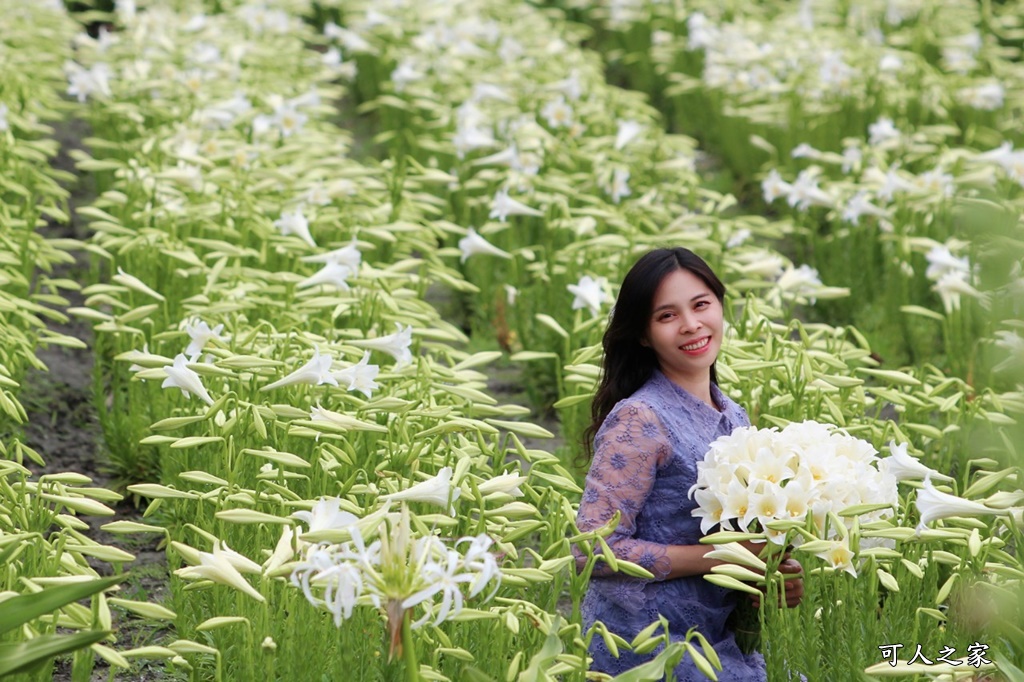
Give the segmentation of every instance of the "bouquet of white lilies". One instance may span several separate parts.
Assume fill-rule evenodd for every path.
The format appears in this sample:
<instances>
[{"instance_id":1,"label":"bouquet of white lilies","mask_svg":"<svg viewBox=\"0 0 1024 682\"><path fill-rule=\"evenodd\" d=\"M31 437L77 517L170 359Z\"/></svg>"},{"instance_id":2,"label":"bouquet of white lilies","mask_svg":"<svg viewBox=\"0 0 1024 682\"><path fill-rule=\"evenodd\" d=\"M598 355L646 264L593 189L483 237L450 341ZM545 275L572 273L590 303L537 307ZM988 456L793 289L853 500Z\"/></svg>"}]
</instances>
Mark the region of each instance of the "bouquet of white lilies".
<instances>
[{"instance_id":1,"label":"bouquet of white lilies","mask_svg":"<svg viewBox=\"0 0 1024 682\"><path fill-rule=\"evenodd\" d=\"M833 426L811 421L791 423L781 430L744 427L714 441L698 466L697 481L689 492L699 505L691 514L702 519L701 528L705 534L717 524L721 529L763 533L769 540L782 545L793 522L803 523L808 518L813 519L813 536L823 539L833 538L839 532L835 525L840 511L867 504L870 511L859 516L864 522L891 516L899 501L896 475L880 463L876 449L866 441L853 437Z\"/></svg>"},{"instance_id":2,"label":"bouquet of white lilies","mask_svg":"<svg viewBox=\"0 0 1024 682\"><path fill-rule=\"evenodd\" d=\"M771 543L768 548L781 549L785 544L800 545L808 534L822 541L814 553L837 569L841 568L855 575L853 553L847 543L847 526L853 524L849 509L868 522L892 515L898 504L897 475L888 465L882 465L873 446L835 427L812 421L794 422L780 430L743 427L713 441L698 468L697 481L688 492L699 504L691 513L701 519L701 531L706 533L717 525L720 529L763 534ZM741 575L729 575L730 566L716 567L708 580L754 593L757 589L743 586L737 580L753 579L762 573L767 581L783 556L783 551L771 552L767 563L740 547L716 545L709 557L750 566L759 573L740 568ZM747 654L760 646L762 621L758 610L742 599L731 621L739 647ZM797 527L803 535L788 532Z\"/></svg>"}]
</instances>

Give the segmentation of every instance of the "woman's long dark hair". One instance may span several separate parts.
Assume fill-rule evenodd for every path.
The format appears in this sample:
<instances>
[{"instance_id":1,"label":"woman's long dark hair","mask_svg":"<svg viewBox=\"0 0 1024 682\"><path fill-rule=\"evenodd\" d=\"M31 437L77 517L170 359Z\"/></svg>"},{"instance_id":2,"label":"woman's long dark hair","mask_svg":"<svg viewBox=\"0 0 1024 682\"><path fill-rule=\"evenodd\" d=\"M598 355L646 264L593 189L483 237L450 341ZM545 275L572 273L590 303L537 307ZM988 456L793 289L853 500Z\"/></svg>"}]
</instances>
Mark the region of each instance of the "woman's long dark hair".
<instances>
[{"instance_id":1,"label":"woman's long dark hair","mask_svg":"<svg viewBox=\"0 0 1024 682\"><path fill-rule=\"evenodd\" d=\"M649 378L659 364L652 348L642 345L648 330L655 293L665 277L678 270L687 270L702 280L720 301L724 303L725 287L707 263L693 252L683 247L656 249L642 256L633 266L624 278L603 339L604 360L601 381L592 403L591 422L582 434L582 443L587 461L593 455L593 438L616 403L637 391ZM711 365L711 381L717 385L716 367Z\"/></svg>"}]
</instances>

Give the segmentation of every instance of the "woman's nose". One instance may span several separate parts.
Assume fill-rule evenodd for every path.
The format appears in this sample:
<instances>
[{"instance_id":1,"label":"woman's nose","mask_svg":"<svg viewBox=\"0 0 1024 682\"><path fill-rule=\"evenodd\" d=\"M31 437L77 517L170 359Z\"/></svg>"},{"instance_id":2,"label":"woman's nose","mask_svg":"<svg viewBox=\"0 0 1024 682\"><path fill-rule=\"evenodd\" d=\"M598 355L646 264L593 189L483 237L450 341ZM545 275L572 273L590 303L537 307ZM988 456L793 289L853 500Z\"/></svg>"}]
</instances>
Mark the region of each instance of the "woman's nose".
<instances>
[{"instance_id":1,"label":"woman's nose","mask_svg":"<svg viewBox=\"0 0 1024 682\"><path fill-rule=\"evenodd\" d=\"M701 324L699 316L689 313L684 313L680 315L680 333L688 333L696 330L700 328Z\"/></svg>"}]
</instances>

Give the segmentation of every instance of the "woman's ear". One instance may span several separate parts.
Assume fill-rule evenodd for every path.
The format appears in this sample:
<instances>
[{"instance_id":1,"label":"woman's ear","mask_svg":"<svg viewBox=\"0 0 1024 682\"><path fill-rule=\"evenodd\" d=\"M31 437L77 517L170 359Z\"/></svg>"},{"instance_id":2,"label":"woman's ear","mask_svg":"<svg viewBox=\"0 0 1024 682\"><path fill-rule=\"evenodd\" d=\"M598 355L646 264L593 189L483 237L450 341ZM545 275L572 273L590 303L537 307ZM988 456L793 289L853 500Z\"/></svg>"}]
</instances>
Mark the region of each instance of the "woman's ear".
<instances>
[{"instance_id":1,"label":"woman's ear","mask_svg":"<svg viewBox=\"0 0 1024 682\"><path fill-rule=\"evenodd\" d=\"M639 341L640 345L644 347L649 347L650 345L645 335L639 339Z\"/></svg>"}]
</instances>

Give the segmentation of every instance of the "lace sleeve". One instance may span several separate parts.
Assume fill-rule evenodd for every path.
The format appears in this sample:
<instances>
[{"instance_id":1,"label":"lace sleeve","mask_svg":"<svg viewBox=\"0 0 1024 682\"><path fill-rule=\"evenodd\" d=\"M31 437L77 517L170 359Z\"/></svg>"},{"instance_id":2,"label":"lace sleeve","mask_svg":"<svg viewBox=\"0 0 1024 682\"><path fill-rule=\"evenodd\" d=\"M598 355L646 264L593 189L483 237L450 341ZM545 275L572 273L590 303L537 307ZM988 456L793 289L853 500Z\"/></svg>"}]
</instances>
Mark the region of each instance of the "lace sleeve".
<instances>
[{"instance_id":1,"label":"lace sleeve","mask_svg":"<svg viewBox=\"0 0 1024 682\"><path fill-rule=\"evenodd\" d=\"M616 557L642 566L654 574L656 580L662 580L668 575L670 568L665 545L634 538L636 517L642 509L654 483L658 467L670 454L668 438L659 420L649 406L630 402L608 416L595 439L595 453L586 480L585 488L577 516L577 527L584 532L606 525L617 510L622 512L617 529L606 540ZM609 575L611 571L605 562L597 562L593 575ZM576 551L578 566L582 568L586 558Z\"/></svg>"}]
</instances>

